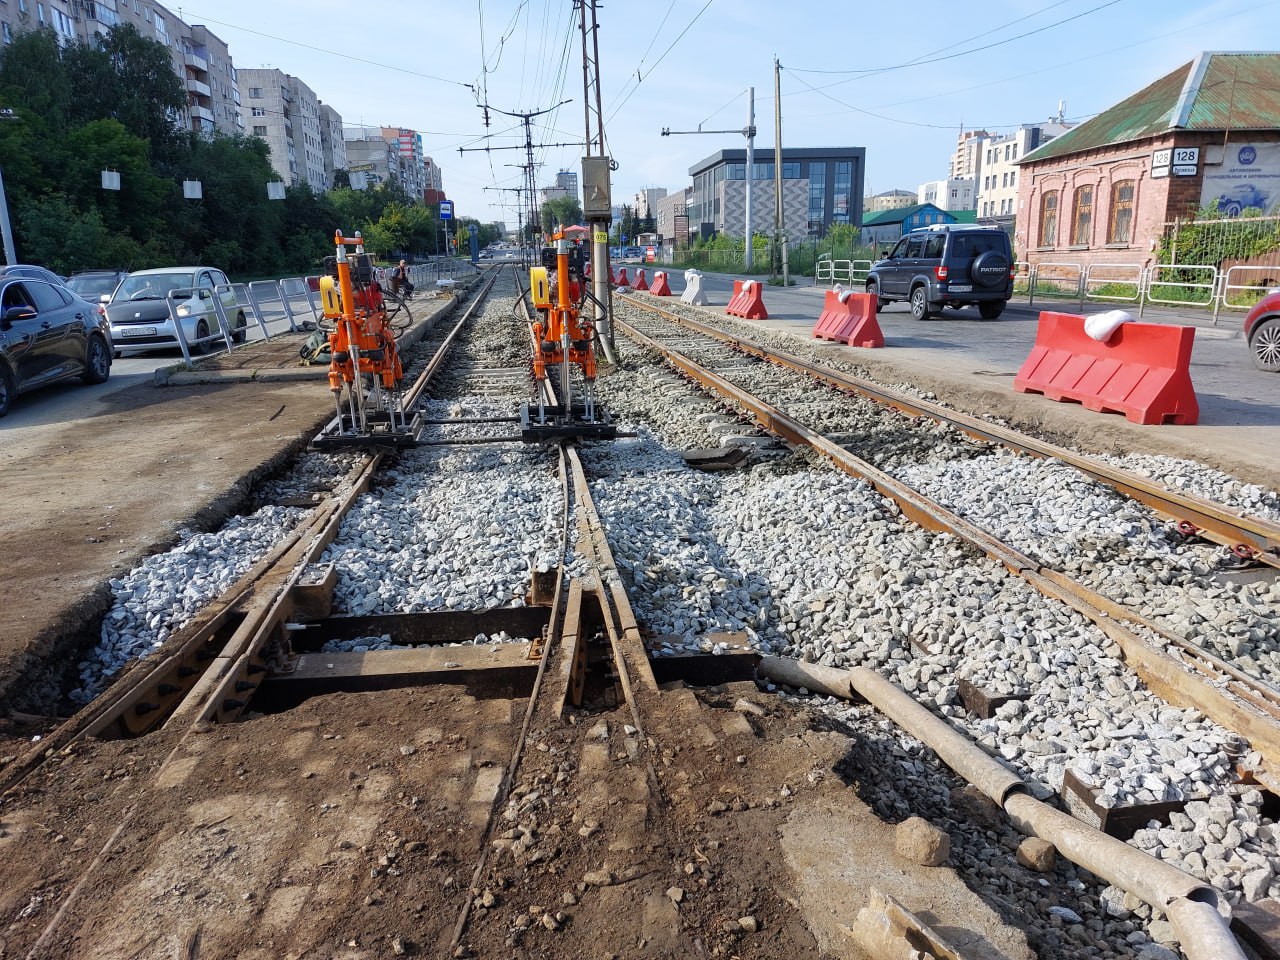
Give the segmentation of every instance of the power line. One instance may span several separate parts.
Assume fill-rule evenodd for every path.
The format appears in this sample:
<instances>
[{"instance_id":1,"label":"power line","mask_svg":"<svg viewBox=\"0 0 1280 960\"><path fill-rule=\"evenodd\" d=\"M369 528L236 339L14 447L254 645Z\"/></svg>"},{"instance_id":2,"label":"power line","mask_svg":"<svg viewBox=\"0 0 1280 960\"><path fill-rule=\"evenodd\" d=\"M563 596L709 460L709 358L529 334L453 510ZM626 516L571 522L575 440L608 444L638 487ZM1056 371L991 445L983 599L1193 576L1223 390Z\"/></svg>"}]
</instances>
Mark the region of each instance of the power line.
<instances>
[{"instance_id":1,"label":"power line","mask_svg":"<svg viewBox=\"0 0 1280 960\"><path fill-rule=\"evenodd\" d=\"M418 77L461 87L475 91L473 85L454 80L348 54L281 37L198 14L192 14L193 20L214 23L218 25L268 39L337 57Z\"/></svg>"},{"instance_id":2,"label":"power line","mask_svg":"<svg viewBox=\"0 0 1280 960\"><path fill-rule=\"evenodd\" d=\"M800 70L788 68L793 74L798 72L819 74L840 75L855 74L851 79L857 79L878 75L903 69L913 66L925 65L954 59L987 50L1038 34L1063 24L1071 22L1121 2L1121 0L1108 0L1106 2L1074 15L1037 28L1033 30L984 45L940 56L910 61L886 67L854 70ZM851 81L847 80L829 85L834 86Z\"/></svg>"},{"instance_id":3,"label":"power line","mask_svg":"<svg viewBox=\"0 0 1280 960\"><path fill-rule=\"evenodd\" d=\"M706 2L690 22L672 42L650 68L648 72L642 76L637 71L637 79L635 85L616 106L606 119L606 124L619 112L639 88L640 84L646 76L650 75L694 25L714 0L706 0Z\"/></svg>"}]
</instances>

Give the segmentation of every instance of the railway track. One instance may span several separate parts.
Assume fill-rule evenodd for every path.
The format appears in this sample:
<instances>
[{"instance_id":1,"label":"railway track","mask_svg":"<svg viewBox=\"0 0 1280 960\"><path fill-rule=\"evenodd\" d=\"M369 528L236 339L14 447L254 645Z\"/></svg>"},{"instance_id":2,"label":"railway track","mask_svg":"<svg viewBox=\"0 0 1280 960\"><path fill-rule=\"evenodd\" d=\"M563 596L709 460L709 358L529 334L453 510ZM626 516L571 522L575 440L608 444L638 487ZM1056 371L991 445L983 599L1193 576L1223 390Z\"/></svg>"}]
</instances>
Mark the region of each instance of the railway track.
<instances>
[{"instance_id":1,"label":"railway track","mask_svg":"<svg viewBox=\"0 0 1280 960\"><path fill-rule=\"evenodd\" d=\"M30 840L51 820L50 845L79 834L52 877L26 883L27 904L0 901L13 943L28 955L194 956L339 949L454 956L636 949L681 956L816 956L835 947L836 926L783 893L797 864L774 845L783 831L822 862L848 857L849 796L834 771L860 732L824 734L740 684L704 696L660 685L681 678L721 683L751 676L756 659L746 632L715 634L697 591L732 591L727 578L689 569L703 587L645 592L636 573L674 561L701 533L664 535L659 504L680 502L679 461L644 437L599 447L509 448L510 410L526 390L526 316L481 308L483 293L447 332L429 341L432 354L413 390L430 423L424 450L357 459L327 498L223 597L3 774L9 836ZM1188 676L1115 611L1093 608L1033 560L955 517L988 557L1092 620L1143 670L1178 694ZM946 509L915 500L899 481L874 471L838 490L864 516L906 542L915 538L871 487L932 529L951 529ZM707 497L778 499L811 472L800 457L773 458L746 477L705 478ZM808 443L834 460L848 452L761 401L737 395L733 401L793 444ZM661 604L698 626L700 657L660 642ZM1125 934L1100 923L1075 939L1041 931L1040 947L1064 957ZM1250 678L1228 675L1230 719L1265 728L1240 702ZM832 817L787 813L797 798L840 812ZM87 810L61 811L67 790L88 792ZM1072 897L1073 872L1047 880L1056 897ZM472 554L434 543L446 529ZM955 558L940 538L929 545L939 563ZM455 594L428 587L451 577L465 585ZM506 552L523 558L518 575L498 559ZM1030 929L1039 922L1014 905L1011 914ZM105 788L84 777L106 764ZM955 921L985 910L972 898ZM454 566L424 569L445 553ZM833 529L853 515L828 514Z\"/></svg>"},{"instance_id":2,"label":"railway track","mask_svg":"<svg viewBox=\"0 0 1280 960\"><path fill-rule=\"evenodd\" d=\"M813 402L794 379L820 377L824 383L851 391L854 383L845 376L675 314L631 297L626 301L665 321L642 331L637 323L620 322L620 329L645 348L661 356L677 370L738 406L771 432L789 441L815 450L852 475L865 478L915 522L927 528L955 534L1034 585L1040 592L1069 604L1104 630L1123 650L1136 671L1156 691L1173 703L1194 707L1249 739L1267 762L1253 774L1274 785L1280 744L1275 722L1280 716L1280 695L1270 678L1254 677L1230 661L1122 605L1067 574L1044 565L1021 550L1011 546L943 504L861 458L855 451L858 441L841 444L760 396L764 394ZM765 373L762 389L753 369L742 367L739 358L744 352L792 372L779 380ZM1237 517L1234 531L1250 530L1271 536L1269 523ZM1117 489L1144 486L1136 477L1118 483ZM1165 502L1180 503L1187 498L1165 491ZM935 407L930 414L951 423L949 413ZM731 367L724 376L714 371L715 363ZM1227 510L1209 505L1217 516L1227 517ZM1035 445L1024 438L1019 449ZM997 434L1013 436L1013 432L1001 429Z\"/></svg>"}]
</instances>

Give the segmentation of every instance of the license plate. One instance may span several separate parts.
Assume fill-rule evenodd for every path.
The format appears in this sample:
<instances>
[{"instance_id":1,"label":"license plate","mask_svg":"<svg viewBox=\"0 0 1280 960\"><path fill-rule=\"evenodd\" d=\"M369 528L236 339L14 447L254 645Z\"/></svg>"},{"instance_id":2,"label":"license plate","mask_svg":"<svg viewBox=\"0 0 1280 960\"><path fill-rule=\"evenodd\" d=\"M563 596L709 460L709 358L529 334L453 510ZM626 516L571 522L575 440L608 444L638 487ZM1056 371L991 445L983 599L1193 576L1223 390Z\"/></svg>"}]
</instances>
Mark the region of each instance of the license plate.
<instances>
[{"instance_id":1,"label":"license plate","mask_svg":"<svg viewBox=\"0 0 1280 960\"><path fill-rule=\"evenodd\" d=\"M951 292L972 292L972 285L968 284L950 284L947 289Z\"/></svg>"},{"instance_id":2,"label":"license plate","mask_svg":"<svg viewBox=\"0 0 1280 960\"><path fill-rule=\"evenodd\" d=\"M157 332L156 327L125 327L120 330L121 336L125 338L136 337L155 336Z\"/></svg>"}]
</instances>

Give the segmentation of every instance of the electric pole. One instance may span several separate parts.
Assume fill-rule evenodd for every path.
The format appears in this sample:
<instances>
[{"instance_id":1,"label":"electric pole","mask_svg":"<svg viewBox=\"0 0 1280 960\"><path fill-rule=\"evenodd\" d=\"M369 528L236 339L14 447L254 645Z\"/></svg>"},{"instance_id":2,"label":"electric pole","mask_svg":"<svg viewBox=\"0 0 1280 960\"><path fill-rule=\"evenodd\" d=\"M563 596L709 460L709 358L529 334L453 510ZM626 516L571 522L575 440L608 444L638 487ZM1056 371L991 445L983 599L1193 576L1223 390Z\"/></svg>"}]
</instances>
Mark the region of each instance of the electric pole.
<instances>
[{"instance_id":1,"label":"electric pole","mask_svg":"<svg viewBox=\"0 0 1280 960\"><path fill-rule=\"evenodd\" d=\"M780 97L780 63L775 56L774 67L775 123L775 247L780 250L782 271L783 287L789 284L788 263L782 191L783 179L781 102Z\"/></svg>"},{"instance_id":2,"label":"electric pole","mask_svg":"<svg viewBox=\"0 0 1280 960\"><path fill-rule=\"evenodd\" d=\"M754 157L754 141L756 133L754 106L754 86L747 88L748 102L746 127L735 130L703 130L700 123L698 129L691 131L682 131L662 128L661 136L711 134L724 134L741 133L746 139L746 158L744 226L744 270L750 271L753 264L752 234L753 230L752 210L753 206L752 192Z\"/></svg>"},{"instance_id":3,"label":"electric pole","mask_svg":"<svg viewBox=\"0 0 1280 960\"><path fill-rule=\"evenodd\" d=\"M582 47L584 108L584 128L586 151L582 166L583 211L591 232L591 258L594 326L602 342L607 360L615 364L614 345L612 288L609 282L611 271L609 258L608 235L611 218L611 172L618 166L606 154L599 57L598 0L575 0L575 8L579 10Z\"/></svg>"}]
</instances>

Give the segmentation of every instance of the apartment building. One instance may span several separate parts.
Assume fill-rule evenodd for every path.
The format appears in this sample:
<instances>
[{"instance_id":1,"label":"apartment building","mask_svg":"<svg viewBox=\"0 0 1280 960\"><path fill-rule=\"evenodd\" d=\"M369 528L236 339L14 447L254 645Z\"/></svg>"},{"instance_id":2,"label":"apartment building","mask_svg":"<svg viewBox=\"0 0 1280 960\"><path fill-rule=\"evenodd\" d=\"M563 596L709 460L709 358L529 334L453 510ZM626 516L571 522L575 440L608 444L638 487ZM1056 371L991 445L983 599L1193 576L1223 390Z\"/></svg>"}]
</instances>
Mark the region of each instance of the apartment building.
<instances>
[{"instance_id":1,"label":"apartment building","mask_svg":"<svg viewBox=\"0 0 1280 960\"><path fill-rule=\"evenodd\" d=\"M980 170L982 142L991 136L986 130L961 131L957 140L957 144L950 161L947 179L968 179L977 177Z\"/></svg>"},{"instance_id":2,"label":"apartment building","mask_svg":"<svg viewBox=\"0 0 1280 960\"><path fill-rule=\"evenodd\" d=\"M643 219L652 216L656 218L659 201L667 195L667 188L643 188L634 195L633 202L636 217Z\"/></svg>"},{"instance_id":3,"label":"apartment building","mask_svg":"<svg viewBox=\"0 0 1280 960\"><path fill-rule=\"evenodd\" d=\"M977 215L986 218L1011 217L1016 214L1018 191L1018 163L1022 157L1070 129L1073 125L1062 120L1060 113L1058 118L1039 125L1023 125L1011 134L990 137L983 142L976 200Z\"/></svg>"},{"instance_id":4,"label":"apartment building","mask_svg":"<svg viewBox=\"0 0 1280 960\"><path fill-rule=\"evenodd\" d=\"M692 186L664 195L656 203L656 227L662 241L663 246L669 249L687 247L690 239L688 208L692 195Z\"/></svg>"},{"instance_id":5,"label":"apartment building","mask_svg":"<svg viewBox=\"0 0 1280 960\"><path fill-rule=\"evenodd\" d=\"M864 203L864 214L875 214L916 205L918 203L917 192L899 189L894 189L870 196Z\"/></svg>"},{"instance_id":6,"label":"apartment building","mask_svg":"<svg viewBox=\"0 0 1280 960\"><path fill-rule=\"evenodd\" d=\"M151 0L0 0L0 42L11 43L16 34L48 26L64 45L78 40L92 43L118 25L131 24L141 35L167 46L175 73L187 94L187 107L177 121L185 128L210 135L215 131L230 135L244 132L239 107L234 64L227 44L204 25L190 25L166 7Z\"/></svg>"},{"instance_id":7,"label":"apartment building","mask_svg":"<svg viewBox=\"0 0 1280 960\"><path fill-rule=\"evenodd\" d=\"M313 191L322 192L329 187L321 135L320 104L314 92L301 80L275 68L239 70L239 81L242 104L247 108L249 133L266 141L270 148L272 166L287 184L307 183Z\"/></svg>"},{"instance_id":8,"label":"apartment building","mask_svg":"<svg viewBox=\"0 0 1280 960\"><path fill-rule=\"evenodd\" d=\"M398 147L382 138L381 127L343 126L344 143L351 186L356 190L373 189L393 179L399 182L400 173Z\"/></svg>"},{"instance_id":9,"label":"apartment building","mask_svg":"<svg viewBox=\"0 0 1280 960\"><path fill-rule=\"evenodd\" d=\"M975 181L973 177L963 177L927 182L919 186L917 194L917 204L931 204L939 209L947 211L962 211L974 209L975 195Z\"/></svg>"},{"instance_id":10,"label":"apartment building","mask_svg":"<svg viewBox=\"0 0 1280 960\"><path fill-rule=\"evenodd\" d=\"M321 149L323 158L326 189L332 189L334 181L334 175L337 170L347 170L348 164L342 117L330 106L320 101L320 131Z\"/></svg>"},{"instance_id":11,"label":"apartment building","mask_svg":"<svg viewBox=\"0 0 1280 960\"><path fill-rule=\"evenodd\" d=\"M563 169L556 174L556 185L566 191L566 195L578 200L579 196L579 178L577 172Z\"/></svg>"}]
</instances>

